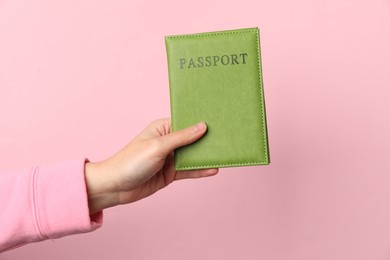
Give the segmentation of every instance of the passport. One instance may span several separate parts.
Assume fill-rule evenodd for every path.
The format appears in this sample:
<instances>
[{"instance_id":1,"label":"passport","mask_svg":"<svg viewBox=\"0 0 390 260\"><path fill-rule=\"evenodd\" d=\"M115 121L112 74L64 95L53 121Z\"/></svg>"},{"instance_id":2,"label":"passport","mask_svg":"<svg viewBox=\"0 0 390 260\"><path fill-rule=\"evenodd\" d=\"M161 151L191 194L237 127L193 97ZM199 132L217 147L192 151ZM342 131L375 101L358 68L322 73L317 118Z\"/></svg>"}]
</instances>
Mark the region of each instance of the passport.
<instances>
[{"instance_id":1,"label":"passport","mask_svg":"<svg viewBox=\"0 0 390 260\"><path fill-rule=\"evenodd\" d=\"M175 170L187 170L209 168L217 168L259 165L266 165L270 163L269 148L267 129L260 46L260 33L258 27L229 30L175 35L165 35L165 43L167 58L172 132L188 127L204 120L207 126L207 131L202 137L193 143L174 149L174 164Z\"/></svg>"}]
</instances>

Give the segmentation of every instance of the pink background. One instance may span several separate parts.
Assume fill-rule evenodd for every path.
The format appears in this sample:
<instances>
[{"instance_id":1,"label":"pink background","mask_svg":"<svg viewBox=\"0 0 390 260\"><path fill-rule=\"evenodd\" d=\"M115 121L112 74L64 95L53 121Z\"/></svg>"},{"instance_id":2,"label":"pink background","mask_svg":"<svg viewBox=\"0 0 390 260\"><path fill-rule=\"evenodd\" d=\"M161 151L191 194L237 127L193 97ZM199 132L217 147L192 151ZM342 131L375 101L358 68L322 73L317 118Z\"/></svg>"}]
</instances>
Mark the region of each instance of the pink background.
<instances>
[{"instance_id":1,"label":"pink background","mask_svg":"<svg viewBox=\"0 0 390 260\"><path fill-rule=\"evenodd\" d=\"M0 0L0 163L3 171L86 156L93 161L104 159L127 143L153 119L170 116L168 76L164 40L164 35L253 27L260 27L266 103L272 165L268 166L221 169L218 175L207 179L178 181L155 195L133 204L105 210L104 227L93 232L28 245L1 255L0 259L161 259L165 260L234 259L390 259L390 115L390 4L388 0L278 1L171 1L18 1Z\"/></svg>"}]
</instances>

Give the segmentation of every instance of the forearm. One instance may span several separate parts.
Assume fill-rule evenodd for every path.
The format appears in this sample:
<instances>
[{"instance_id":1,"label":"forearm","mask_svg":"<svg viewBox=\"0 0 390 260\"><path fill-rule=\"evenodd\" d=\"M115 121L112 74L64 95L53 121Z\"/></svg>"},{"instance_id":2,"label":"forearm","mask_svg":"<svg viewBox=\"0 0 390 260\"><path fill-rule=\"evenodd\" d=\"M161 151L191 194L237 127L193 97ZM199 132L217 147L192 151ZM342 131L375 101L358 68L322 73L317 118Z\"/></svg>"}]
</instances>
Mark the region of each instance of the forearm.
<instances>
[{"instance_id":1,"label":"forearm","mask_svg":"<svg viewBox=\"0 0 390 260\"><path fill-rule=\"evenodd\" d=\"M116 186L110 178L108 178L110 173L104 169L101 162L87 162L85 166L85 174L87 190L88 197L89 211L90 215L94 214L106 208L112 207L118 205L119 196L116 190Z\"/></svg>"}]
</instances>

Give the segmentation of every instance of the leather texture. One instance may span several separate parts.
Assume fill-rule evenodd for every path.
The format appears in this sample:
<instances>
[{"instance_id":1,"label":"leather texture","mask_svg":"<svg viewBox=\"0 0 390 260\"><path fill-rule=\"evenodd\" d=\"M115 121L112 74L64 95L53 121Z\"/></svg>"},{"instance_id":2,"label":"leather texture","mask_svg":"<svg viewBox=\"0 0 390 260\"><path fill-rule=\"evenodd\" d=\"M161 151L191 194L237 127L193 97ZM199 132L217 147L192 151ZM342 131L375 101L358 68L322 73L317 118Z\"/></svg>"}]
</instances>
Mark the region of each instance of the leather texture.
<instances>
[{"instance_id":1,"label":"leather texture","mask_svg":"<svg viewBox=\"0 0 390 260\"><path fill-rule=\"evenodd\" d=\"M261 61L259 28L255 27L232 30L165 36L165 41L168 65L172 131L177 131L202 121L207 124L207 131L202 138L191 144L179 148L174 151L175 170L231 167L255 165L268 165L270 161L265 109Z\"/></svg>"}]
</instances>

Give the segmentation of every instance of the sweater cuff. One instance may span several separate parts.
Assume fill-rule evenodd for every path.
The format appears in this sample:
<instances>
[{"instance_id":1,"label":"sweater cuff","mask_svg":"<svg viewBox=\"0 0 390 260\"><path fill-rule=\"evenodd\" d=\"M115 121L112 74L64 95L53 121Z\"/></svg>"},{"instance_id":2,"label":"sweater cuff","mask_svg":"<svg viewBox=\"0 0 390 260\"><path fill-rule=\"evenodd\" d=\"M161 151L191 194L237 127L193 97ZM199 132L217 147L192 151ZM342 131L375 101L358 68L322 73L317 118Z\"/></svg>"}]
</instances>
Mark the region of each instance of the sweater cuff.
<instances>
[{"instance_id":1,"label":"sweater cuff","mask_svg":"<svg viewBox=\"0 0 390 260\"><path fill-rule=\"evenodd\" d=\"M85 163L90 161L86 158L71 160L35 168L33 172L33 182L32 193L34 204L35 219L37 230L42 239L52 239L74 234L90 232L102 226L103 222L103 210L89 216L88 198L85 177Z\"/></svg>"}]
</instances>

